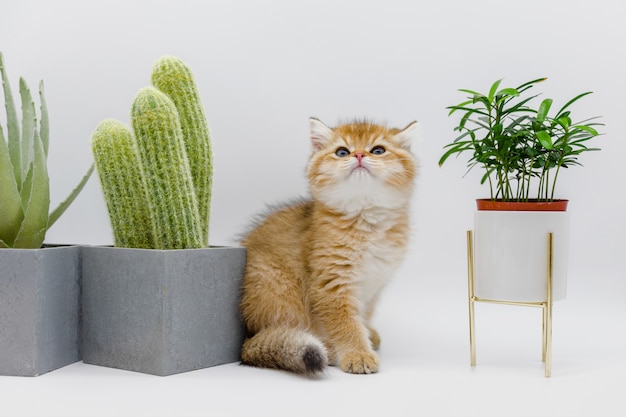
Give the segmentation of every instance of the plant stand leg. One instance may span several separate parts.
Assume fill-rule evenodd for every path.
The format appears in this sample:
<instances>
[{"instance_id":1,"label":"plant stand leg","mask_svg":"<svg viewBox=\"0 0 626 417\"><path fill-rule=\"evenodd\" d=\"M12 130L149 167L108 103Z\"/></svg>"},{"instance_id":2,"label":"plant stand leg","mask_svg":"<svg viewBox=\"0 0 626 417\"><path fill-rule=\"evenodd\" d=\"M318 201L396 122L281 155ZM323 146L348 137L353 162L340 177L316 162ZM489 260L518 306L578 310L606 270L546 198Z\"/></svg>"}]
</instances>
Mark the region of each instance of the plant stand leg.
<instances>
[{"instance_id":1,"label":"plant stand leg","mask_svg":"<svg viewBox=\"0 0 626 417\"><path fill-rule=\"evenodd\" d=\"M547 304L543 305L542 306L542 362L544 363L546 362L547 340Z\"/></svg>"},{"instance_id":2,"label":"plant stand leg","mask_svg":"<svg viewBox=\"0 0 626 417\"><path fill-rule=\"evenodd\" d=\"M467 233L468 263L468 294L469 316L470 340L470 366L476 366L476 351L475 328L475 310L474 287L473 242L473 233L470 229Z\"/></svg>"},{"instance_id":3,"label":"plant stand leg","mask_svg":"<svg viewBox=\"0 0 626 417\"><path fill-rule=\"evenodd\" d=\"M552 347L552 318L553 296L553 233L548 233L548 260L547 283L547 295L544 310L544 349L545 377L551 377Z\"/></svg>"}]
</instances>

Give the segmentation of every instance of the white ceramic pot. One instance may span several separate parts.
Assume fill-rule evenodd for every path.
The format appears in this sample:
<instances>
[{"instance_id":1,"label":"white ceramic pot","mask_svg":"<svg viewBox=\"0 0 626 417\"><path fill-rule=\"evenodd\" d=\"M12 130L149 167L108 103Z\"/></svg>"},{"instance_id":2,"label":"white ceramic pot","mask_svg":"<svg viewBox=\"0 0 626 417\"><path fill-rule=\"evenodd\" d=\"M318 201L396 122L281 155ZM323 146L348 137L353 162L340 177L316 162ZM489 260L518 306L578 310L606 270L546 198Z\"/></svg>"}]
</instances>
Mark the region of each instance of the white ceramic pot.
<instances>
[{"instance_id":1,"label":"white ceramic pot","mask_svg":"<svg viewBox=\"0 0 626 417\"><path fill-rule=\"evenodd\" d=\"M547 300L548 255L548 234L553 232L553 301L564 299L566 294L569 235L569 213L541 211L537 212L521 211L479 211L475 213L474 236L474 296L484 299L519 302L541 302Z\"/></svg>"}]
</instances>

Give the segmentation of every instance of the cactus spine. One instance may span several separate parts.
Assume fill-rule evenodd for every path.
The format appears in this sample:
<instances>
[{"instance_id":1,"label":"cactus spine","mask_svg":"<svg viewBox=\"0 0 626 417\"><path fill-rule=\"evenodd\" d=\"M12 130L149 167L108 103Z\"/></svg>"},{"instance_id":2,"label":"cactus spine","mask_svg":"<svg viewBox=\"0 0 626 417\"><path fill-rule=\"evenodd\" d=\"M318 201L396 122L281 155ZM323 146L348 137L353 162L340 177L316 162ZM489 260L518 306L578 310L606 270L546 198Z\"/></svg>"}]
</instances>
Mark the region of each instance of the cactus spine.
<instances>
[{"instance_id":1,"label":"cactus spine","mask_svg":"<svg viewBox=\"0 0 626 417\"><path fill-rule=\"evenodd\" d=\"M179 249L202 248L208 246L209 209L212 178L210 141L206 121L192 75L187 66L179 58L165 57L159 60L153 70L152 79L155 87L145 87L139 91L131 107L131 130L118 121L105 120L98 126L92 138L92 146L113 228L116 246L161 249Z\"/></svg>"},{"instance_id":2,"label":"cactus spine","mask_svg":"<svg viewBox=\"0 0 626 417\"><path fill-rule=\"evenodd\" d=\"M97 127L92 137L92 147L97 167L113 229L115 245L119 247L140 248L154 248L156 244L156 231L151 220L151 208L148 199L143 175L137 149L130 129L119 121L108 119L101 122Z\"/></svg>"},{"instance_id":3,"label":"cactus spine","mask_svg":"<svg viewBox=\"0 0 626 417\"><path fill-rule=\"evenodd\" d=\"M182 131L197 200L204 242L207 246L208 241L212 179L212 152L210 136L207 122L193 75L189 67L179 58L171 56L164 56L157 61L153 68L151 79L153 85L172 99L179 114Z\"/></svg>"}]
</instances>

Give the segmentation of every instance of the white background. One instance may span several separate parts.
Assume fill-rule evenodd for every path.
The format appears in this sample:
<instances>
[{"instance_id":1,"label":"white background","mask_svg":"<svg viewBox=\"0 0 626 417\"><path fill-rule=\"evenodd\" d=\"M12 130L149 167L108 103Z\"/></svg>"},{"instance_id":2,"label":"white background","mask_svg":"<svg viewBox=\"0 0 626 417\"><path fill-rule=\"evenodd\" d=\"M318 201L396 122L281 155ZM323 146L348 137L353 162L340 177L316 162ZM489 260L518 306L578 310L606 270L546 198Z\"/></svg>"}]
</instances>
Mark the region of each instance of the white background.
<instances>
[{"instance_id":1,"label":"white background","mask_svg":"<svg viewBox=\"0 0 626 417\"><path fill-rule=\"evenodd\" d=\"M266 205L306 194L304 168L309 152L307 117L317 116L330 125L354 117L367 117L399 128L419 119L424 137L413 146L421 166L413 208L414 238L407 262L386 293L376 317L383 340L379 375L348 376L333 368L321 380L309 380L274 371L250 369L233 364L164 378L78 364L35 378L0 377L0 415L245 415L356 415L361 412L389 415L513 415L624 416L626 411L623 398L626 352L624 169L620 157L626 153L621 114L626 89L624 56L626 4L621 0L531 0L351 1L155 0L60 1L2 0L0 7L0 44L16 95L18 76L24 76L32 89L44 78L51 121L49 167L53 205L61 201L92 163L89 139L98 122L110 116L128 123L130 105L138 89L148 84L151 67L159 56L173 53L187 62L194 71L212 133L215 167L210 240L212 245L232 245L252 216ZM570 199L571 229L569 297L555 306L553 378L544 379L540 357L540 310L478 305L478 367L471 369L468 363L465 233L472 225L475 198L487 196L475 173L464 178L464 159L452 160L440 169L437 164L443 146L455 137L445 107L463 101L458 88L485 90L500 77L508 87L542 76L549 78L540 89L560 104L582 91L594 91L573 109L581 118L602 115L606 133L595 142L603 151L582 156L583 165L563 173L557 197ZM47 243L111 244L113 239L98 180L95 175L70 209L48 233Z\"/></svg>"}]
</instances>

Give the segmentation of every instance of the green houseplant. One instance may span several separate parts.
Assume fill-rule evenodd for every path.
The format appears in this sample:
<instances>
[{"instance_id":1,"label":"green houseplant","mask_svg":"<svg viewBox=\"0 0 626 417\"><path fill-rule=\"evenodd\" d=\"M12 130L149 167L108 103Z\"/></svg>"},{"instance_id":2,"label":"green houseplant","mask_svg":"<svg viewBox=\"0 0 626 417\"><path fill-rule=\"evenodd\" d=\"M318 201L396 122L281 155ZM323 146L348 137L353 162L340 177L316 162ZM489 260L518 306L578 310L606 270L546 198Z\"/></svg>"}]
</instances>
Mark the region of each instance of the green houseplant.
<instances>
[{"instance_id":1,"label":"green houseplant","mask_svg":"<svg viewBox=\"0 0 626 417\"><path fill-rule=\"evenodd\" d=\"M547 79L538 78L514 87L501 87L501 80L494 81L486 94L468 89L458 90L467 96L463 102L447 107L450 116L459 115L458 124L453 128L458 135L452 142L444 146L444 152L439 160L440 167L453 155L468 154L467 170L482 169L481 184L489 184L490 198L476 199L478 210L475 215L475 241L477 292L487 298L497 298L518 301L540 300L545 297L544 273L547 259L543 242L547 233L554 233L557 253L555 267L556 284L555 299L564 298L569 224L566 199L555 199L555 192L561 170L580 164L578 159L581 154L599 149L587 146L591 140L599 135L597 117L573 122L572 106L592 92L586 92L576 95L559 108L554 106L551 98L538 99L540 93L532 94L533 88ZM494 289L508 287L502 282L505 278L511 282L510 290L497 294ZM530 279L533 275L541 278L530 287ZM529 248L533 248L534 254L529 256ZM482 285L489 281L489 289Z\"/></svg>"},{"instance_id":2,"label":"green houseplant","mask_svg":"<svg viewBox=\"0 0 626 417\"><path fill-rule=\"evenodd\" d=\"M245 263L245 249L240 247L209 247L208 232L212 177L212 153L208 127L193 75L187 65L177 57L165 56L158 60L152 71L152 85L139 91L131 107L131 128L116 120L106 119L98 125L92 137L92 147L113 230L115 247L89 247L83 249L83 303L84 323L83 360L88 363L164 376L238 360L244 331L238 313L239 289Z\"/></svg>"},{"instance_id":3,"label":"green houseplant","mask_svg":"<svg viewBox=\"0 0 626 417\"><path fill-rule=\"evenodd\" d=\"M468 257L471 363L475 366L474 301L481 301L521 305L541 306L543 310L543 359L546 364L546 377L551 375L552 302L565 298L566 291L569 238L569 215L566 211L568 200L555 198L557 183L561 170L580 164L578 158L582 153L598 150L588 146L590 140L599 135L597 117L574 122L571 107L591 92L577 94L554 112L552 99L537 100L538 94L531 94L533 88L547 78L539 78L524 83L514 88L501 86L501 80L495 81L486 94L467 89L458 90L467 95L465 101L447 108L450 115L459 115L459 121L453 130L459 134L454 141L444 146L444 152L439 161L440 167L453 155L469 154L467 166L469 171L475 168L482 169L481 184L488 184L490 192L489 198L476 200L478 209L474 216L474 231L468 231Z\"/></svg>"},{"instance_id":4,"label":"green houseplant","mask_svg":"<svg viewBox=\"0 0 626 417\"><path fill-rule=\"evenodd\" d=\"M6 131L0 126L0 314L3 323L0 327L0 375L36 376L79 360L79 248L75 246L42 246L47 231L65 211L83 189L94 169L92 165L77 186L59 206L50 212L50 192L47 165L50 131L43 81L39 83L40 117L38 121L33 98L26 82L20 77L19 87L22 115L20 122L11 90L3 56L0 52L0 71L3 87L6 116Z\"/></svg>"},{"instance_id":5,"label":"green houseplant","mask_svg":"<svg viewBox=\"0 0 626 417\"><path fill-rule=\"evenodd\" d=\"M587 146L589 140L598 136L596 117L576 122L572 121L571 106L592 92L580 93L567 102L557 111L552 113L553 99L544 98L537 107L531 107L531 103L538 95L528 95L529 90L547 78L540 78L522 84L515 88L500 88L501 80L494 82L486 94L466 89L458 90L468 95L467 99L459 104L448 107L449 115L460 114L459 124L453 129L460 134L449 144L444 147L445 151L439 161L440 167L451 156L469 152L468 170L478 167L484 169L481 184L488 182L491 200L516 201L553 201L560 170L578 164L578 156L584 152L598 150Z\"/></svg>"}]
</instances>

